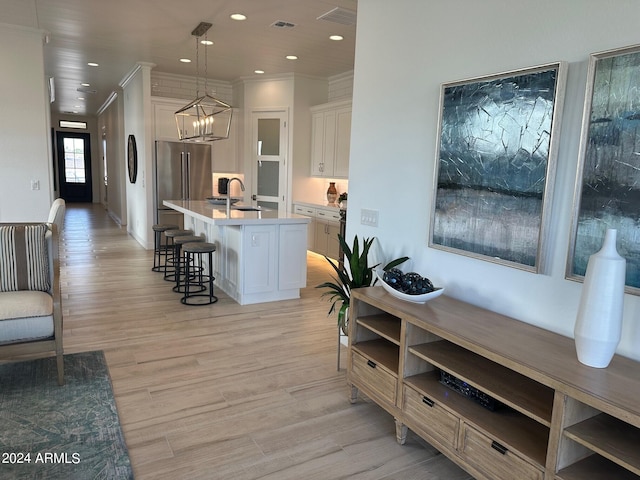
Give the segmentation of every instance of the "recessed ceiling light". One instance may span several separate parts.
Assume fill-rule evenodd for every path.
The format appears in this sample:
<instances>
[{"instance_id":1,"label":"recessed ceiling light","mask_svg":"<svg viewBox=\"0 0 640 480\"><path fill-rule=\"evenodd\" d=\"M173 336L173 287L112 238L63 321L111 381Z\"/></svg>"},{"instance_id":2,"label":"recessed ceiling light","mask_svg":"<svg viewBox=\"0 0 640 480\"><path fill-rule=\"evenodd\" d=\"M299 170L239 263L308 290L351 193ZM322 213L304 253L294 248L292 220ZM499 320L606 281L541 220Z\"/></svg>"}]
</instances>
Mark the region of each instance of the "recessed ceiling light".
<instances>
[{"instance_id":1,"label":"recessed ceiling light","mask_svg":"<svg viewBox=\"0 0 640 480\"><path fill-rule=\"evenodd\" d=\"M77 97L77 100L84 101L85 99L85 97Z\"/></svg>"},{"instance_id":2,"label":"recessed ceiling light","mask_svg":"<svg viewBox=\"0 0 640 480\"><path fill-rule=\"evenodd\" d=\"M344 37L340 35L332 35L328 38L330 38L330 40L337 41L343 40Z\"/></svg>"},{"instance_id":3,"label":"recessed ceiling light","mask_svg":"<svg viewBox=\"0 0 640 480\"><path fill-rule=\"evenodd\" d=\"M208 46L213 45L214 42L210 40L201 40L200 44L206 45Z\"/></svg>"},{"instance_id":4,"label":"recessed ceiling light","mask_svg":"<svg viewBox=\"0 0 640 480\"><path fill-rule=\"evenodd\" d=\"M231 15L230 14L230 18L234 20L241 21L246 20L246 15L239 13L235 13Z\"/></svg>"},{"instance_id":5,"label":"recessed ceiling light","mask_svg":"<svg viewBox=\"0 0 640 480\"><path fill-rule=\"evenodd\" d=\"M180 58L179 61L183 63L191 63L191 60L187 58Z\"/></svg>"},{"instance_id":6,"label":"recessed ceiling light","mask_svg":"<svg viewBox=\"0 0 640 480\"><path fill-rule=\"evenodd\" d=\"M265 73L264 70L254 70L254 73L259 74L263 74Z\"/></svg>"},{"instance_id":7,"label":"recessed ceiling light","mask_svg":"<svg viewBox=\"0 0 640 480\"><path fill-rule=\"evenodd\" d=\"M98 63L92 62L88 62L87 65L93 67L98 67L99 65Z\"/></svg>"},{"instance_id":8,"label":"recessed ceiling light","mask_svg":"<svg viewBox=\"0 0 640 480\"><path fill-rule=\"evenodd\" d=\"M80 85L84 87L88 87L91 85L88 83L81 83Z\"/></svg>"},{"instance_id":9,"label":"recessed ceiling light","mask_svg":"<svg viewBox=\"0 0 640 480\"><path fill-rule=\"evenodd\" d=\"M295 55L288 55L287 54L286 59L291 60L296 60L299 58Z\"/></svg>"}]
</instances>

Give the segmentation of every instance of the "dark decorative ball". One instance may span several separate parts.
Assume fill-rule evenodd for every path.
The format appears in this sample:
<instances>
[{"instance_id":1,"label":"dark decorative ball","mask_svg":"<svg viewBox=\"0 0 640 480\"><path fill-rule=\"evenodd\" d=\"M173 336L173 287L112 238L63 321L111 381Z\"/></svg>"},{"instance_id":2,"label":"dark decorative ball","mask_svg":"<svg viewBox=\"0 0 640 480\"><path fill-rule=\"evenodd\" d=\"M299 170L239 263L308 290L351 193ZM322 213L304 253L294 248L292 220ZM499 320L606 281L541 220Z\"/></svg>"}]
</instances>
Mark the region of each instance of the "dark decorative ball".
<instances>
[{"instance_id":1,"label":"dark decorative ball","mask_svg":"<svg viewBox=\"0 0 640 480\"><path fill-rule=\"evenodd\" d=\"M397 290L401 290L402 283L403 273L400 269L396 268L392 268L384 272L383 277L383 281L384 281L393 288Z\"/></svg>"},{"instance_id":2,"label":"dark decorative ball","mask_svg":"<svg viewBox=\"0 0 640 480\"><path fill-rule=\"evenodd\" d=\"M405 293L411 295L417 295L429 293L433 291L434 287L431 281L427 278L423 277L419 274L415 272L410 272L403 275L401 285L401 290Z\"/></svg>"}]
</instances>

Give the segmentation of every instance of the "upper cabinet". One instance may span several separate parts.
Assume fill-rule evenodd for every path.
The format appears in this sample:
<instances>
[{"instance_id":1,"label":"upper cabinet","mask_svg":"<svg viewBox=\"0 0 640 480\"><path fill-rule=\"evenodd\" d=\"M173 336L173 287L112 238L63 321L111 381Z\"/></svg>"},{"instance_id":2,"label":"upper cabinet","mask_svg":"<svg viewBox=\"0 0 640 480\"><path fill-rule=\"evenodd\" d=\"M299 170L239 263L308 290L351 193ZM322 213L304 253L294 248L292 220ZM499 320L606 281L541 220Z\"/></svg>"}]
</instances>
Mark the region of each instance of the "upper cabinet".
<instances>
[{"instance_id":1,"label":"upper cabinet","mask_svg":"<svg viewBox=\"0 0 640 480\"><path fill-rule=\"evenodd\" d=\"M186 105L187 101L177 99L155 98L152 100L154 119L155 140L175 141L179 141L179 137L175 117L175 112ZM193 125L190 126L185 124L181 126L187 135L191 135L192 133L189 128L193 129Z\"/></svg>"},{"instance_id":2,"label":"upper cabinet","mask_svg":"<svg viewBox=\"0 0 640 480\"><path fill-rule=\"evenodd\" d=\"M351 119L351 101L341 101L311 107L312 120L311 157L311 175L336 178L348 178L350 143Z\"/></svg>"},{"instance_id":3,"label":"upper cabinet","mask_svg":"<svg viewBox=\"0 0 640 480\"><path fill-rule=\"evenodd\" d=\"M242 113L240 109L234 108L230 127L228 139L214 141L212 144L213 166L213 171L217 173L236 173L240 171L240 167L238 164L238 158L240 158L240 144L239 139L242 138L241 131L241 121Z\"/></svg>"},{"instance_id":4,"label":"upper cabinet","mask_svg":"<svg viewBox=\"0 0 640 480\"><path fill-rule=\"evenodd\" d=\"M234 108L230 129L229 138L225 140L218 140L212 143L213 171L217 173L235 173L239 171L238 161L241 120L241 110ZM186 105L186 100L155 97L152 101L154 117L154 124L155 140L174 141L180 141L175 116L175 112ZM181 127L187 136L193 135L193 125L188 125L186 121Z\"/></svg>"}]
</instances>

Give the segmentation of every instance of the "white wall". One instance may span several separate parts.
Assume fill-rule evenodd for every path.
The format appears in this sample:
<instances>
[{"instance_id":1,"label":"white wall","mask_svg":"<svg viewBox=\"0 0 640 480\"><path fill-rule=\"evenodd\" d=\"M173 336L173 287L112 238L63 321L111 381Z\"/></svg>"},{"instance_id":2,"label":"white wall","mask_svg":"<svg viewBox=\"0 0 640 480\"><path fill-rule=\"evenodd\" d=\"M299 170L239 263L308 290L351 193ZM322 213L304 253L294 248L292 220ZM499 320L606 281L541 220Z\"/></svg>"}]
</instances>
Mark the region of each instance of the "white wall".
<instances>
[{"instance_id":1,"label":"white wall","mask_svg":"<svg viewBox=\"0 0 640 480\"><path fill-rule=\"evenodd\" d=\"M127 149L124 132L124 108L123 93L119 93L98 115L99 149L101 156L106 155L107 171L107 187L105 192L107 209L111 217L120 225L126 225L127 221L126 208L126 185L128 181L126 153ZM106 153L103 149L103 134L106 141Z\"/></svg>"},{"instance_id":2,"label":"white wall","mask_svg":"<svg viewBox=\"0 0 640 480\"><path fill-rule=\"evenodd\" d=\"M153 247L153 232L151 228L154 216L152 163L153 147L153 125L151 107L151 97L150 66L139 64L138 68L122 83L124 99L124 152L126 192L127 231L143 246L148 249ZM127 139L132 133L135 137L137 148L138 166L137 179L133 185L129 180L127 166Z\"/></svg>"},{"instance_id":3,"label":"white wall","mask_svg":"<svg viewBox=\"0 0 640 480\"><path fill-rule=\"evenodd\" d=\"M408 254L412 260L406 267L420 272L446 288L450 295L571 337L582 284L564 279L569 240L588 57L590 53L640 43L636 20L640 17L640 3L634 0L540 0L536 2L493 0L422 1L418 0L370 0L359 3L354 87L350 174L348 238L357 235L378 237L381 260ZM439 95L441 83L548 63L557 61L570 62L549 236L549 269L545 274L536 274L427 247L435 168ZM626 294L622 340L618 352L640 360L640 297ZM379 228L364 227L358 221L361 208L379 209Z\"/></svg>"},{"instance_id":4,"label":"white wall","mask_svg":"<svg viewBox=\"0 0 640 480\"><path fill-rule=\"evenodd\" d=\"M0 222L21 221L42 221L46 220L53 197L53 170L52 166L49 103L43 60L43 32L35 29L0 24L0 45L7 46L11 44L11 48L0 48L0 63L2 70L0 77L0 103L2 110L0 117ZM40 186L39 190L31 190L31 180L37 180Z\"/></svg>"}]
</instances>

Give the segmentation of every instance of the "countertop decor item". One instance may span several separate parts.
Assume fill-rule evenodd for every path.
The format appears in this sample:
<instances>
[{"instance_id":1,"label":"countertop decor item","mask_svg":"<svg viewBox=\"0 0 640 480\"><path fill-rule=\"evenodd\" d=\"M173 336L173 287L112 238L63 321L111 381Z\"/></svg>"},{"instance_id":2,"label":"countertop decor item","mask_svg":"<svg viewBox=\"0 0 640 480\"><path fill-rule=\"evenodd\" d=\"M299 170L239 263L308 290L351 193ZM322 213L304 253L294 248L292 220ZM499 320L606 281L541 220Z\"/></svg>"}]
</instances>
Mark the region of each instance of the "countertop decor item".
<instances>
[{"instance_id":1,"label":"countertop decor item","mask_svg":"<svg viewBox=\"0 0 640 480\"><path fill-rule=\"evenodd\" d=\"M394 288L385 281L384 280L384 270L379 269L375 270L378 278L379 278L384 289L393 296L399 299L415 303L422 304L438 297L445 292L443 287L435 287L433 291L427 293L414 295L408 294L400 290Z\"/></svg>"},{"instance_id":2,"label":"countertop decor item","mask_svg":"<svg viewBox=\"0 0 640 480\"><path fill-rule=\"evenodd\" d=\"M608 229L601 249L590 256L587 267L574 330L576 349L578 360L585 365L598 368L606 368L612 359L620 339L622 322L625 284L626 260L618 254L616 246L617 229Z\"/></svg>"},{"instance_id":3,"label":"countertop decor item","mask_svg":"<svg viewBox=\"0 0 640 480\"><path fill-rule=\"evenodd\" d=\"M335 184L335 182L330 182L327 192L327 202L330 204L335 204L338 197L338 193Z\"/></svg>"}]
</instances>

